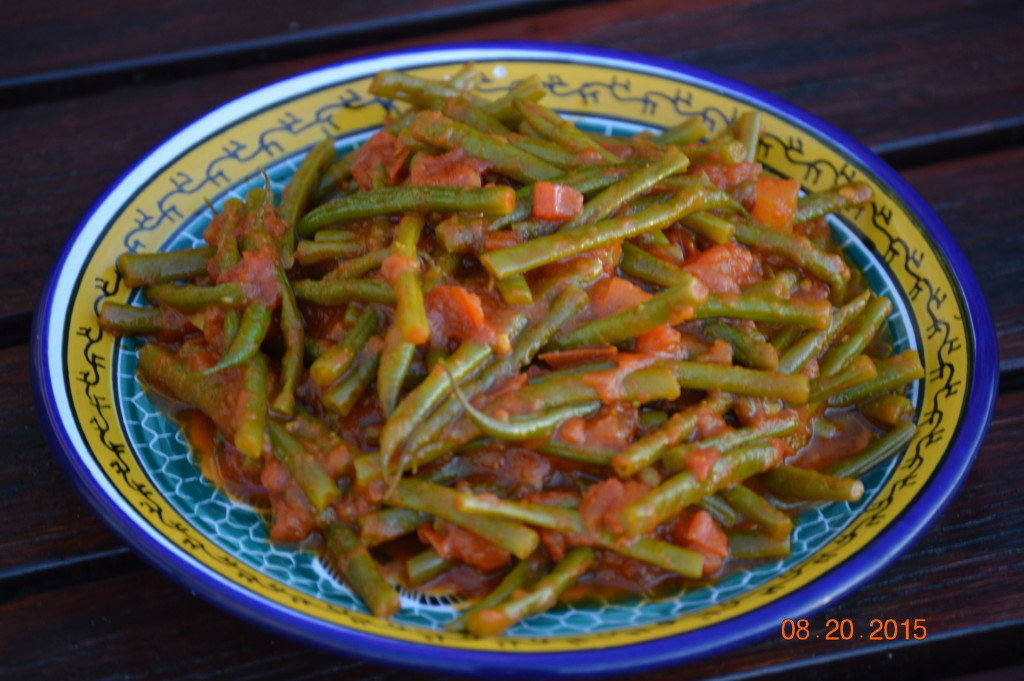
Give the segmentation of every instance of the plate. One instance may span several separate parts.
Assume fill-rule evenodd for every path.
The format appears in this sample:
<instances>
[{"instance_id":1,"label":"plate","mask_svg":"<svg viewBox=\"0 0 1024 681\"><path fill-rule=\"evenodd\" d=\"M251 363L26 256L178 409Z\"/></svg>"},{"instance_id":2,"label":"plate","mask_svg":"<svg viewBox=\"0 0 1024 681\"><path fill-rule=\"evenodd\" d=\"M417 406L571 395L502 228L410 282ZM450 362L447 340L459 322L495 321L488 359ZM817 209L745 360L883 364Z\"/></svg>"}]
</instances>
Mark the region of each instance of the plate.
<instances>
[{"instance_id":1,"label":"plate","mask_svg":"<svg viewBox=\"0 0 1024 681\"><path fill-rule=\"evenodd\" d=\"M683 65L641 55L551 44L493 43L409 50L356 60L298 76L244 96L191 123L128 170L87 213L60 255L40 304L33 334L33 371L37 404L53 449L76 486L100 516L143 556L187 588L246 620L332 651L420 669L519 677L537 674L582 677L646 669L696 659L778 632L783 620L811 614L867 581L909 546L952 498L972 464L991 416L997 381L996 345L991 321L974 277L948 231L906 183L867 149L825 123L757 89ZM614 134L661 128L698 115L713 134L749 107L763 110L766 133L757 154L764 166L813 190L857 179L874 186L874 204L833 218L832 229L847 256L863 270L871 288L895 301L889 324L897 350L917 349L927 372L911 394L918 411L919 432L903 454L865 478L865 497L856 504L832 504L804 513L793 534L793 556L732 574L713 586L648 598L561 606L517 625L502 637L480 640L442 630L454 613L450 603L403 594L403 611L390 622L373 617L313 554L272 545L258 513L233 501L202 480L178 429L151 404L134 379L138 344L101 333L95 317L102 300L134 300L113 267L123 251L150 252L194 246L212 215L204 200L216 205L261 183L264 168L279 191L309 147L330 133L345 151L374 133L392 105L367 93L367 84L380 68L407 69L426 77L443 77L471 59L486 76L482 89L497 96L525 75L538 74L548 93L544 102L588 129Z\"/></svg>"}]
</instances>

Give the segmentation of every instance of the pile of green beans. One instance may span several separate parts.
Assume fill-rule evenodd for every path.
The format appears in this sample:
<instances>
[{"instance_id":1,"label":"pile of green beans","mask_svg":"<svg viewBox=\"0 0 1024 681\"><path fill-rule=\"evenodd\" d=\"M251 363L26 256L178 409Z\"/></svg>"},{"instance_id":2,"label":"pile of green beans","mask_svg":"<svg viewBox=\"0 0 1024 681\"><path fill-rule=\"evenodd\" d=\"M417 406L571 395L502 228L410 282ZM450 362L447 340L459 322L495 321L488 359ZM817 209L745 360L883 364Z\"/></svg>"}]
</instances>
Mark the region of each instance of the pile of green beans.
<instances>
[{"instance_id":1,"label":"pile of green beans","mask_svg":"<svg viewBox=\"0 0 1024 681\"><path fill-rule=\"evenodd\" d=\"M447 624L449 630L497 636L524 618L550 609L574 583L600 588L613 566L636 561L690 589L715 578L724 560L777 560L789 553L789 536L806 504L858 502L865 490L859 478L901 452L916 435L915 407L906 394L924 372L916 351L894 354L886 341L892 302L862 289L822 232L823 217L873 201L870 185L855 183L805 195L792 204L789 228L759 224L752 190L764 173L755 162L762 116L748 111L711 140L699 119L688 118L660 133L627 139L587 133L544 104L540 79L525 78L496 100L474 91L478 76L470 64L442 82L386 70L374 79L369 91L408 107L364 146L338 158L332 138L314 145L279 195L269 185L223 203L204 235L209 245L185 251L122 255L115 266L129 286L143 290L137 304L107 301L99 312L101 329L118 336L143 336L137 372L145 387L207 417L219 434L217 451L200 453L218 485L246 478L255 504L270 504L273 537L285 542L315 541L337 573L377 617L391 617L402 607L397 588L460 591L456 567L484 573L496 587ZM708 178L728 176L720 166L732 166L747 181L715 184ZM548 191L571 198L569 209L544 204ZM819 457L819 440L834 439L828 460Z\"/></svg>"}]
</instances>

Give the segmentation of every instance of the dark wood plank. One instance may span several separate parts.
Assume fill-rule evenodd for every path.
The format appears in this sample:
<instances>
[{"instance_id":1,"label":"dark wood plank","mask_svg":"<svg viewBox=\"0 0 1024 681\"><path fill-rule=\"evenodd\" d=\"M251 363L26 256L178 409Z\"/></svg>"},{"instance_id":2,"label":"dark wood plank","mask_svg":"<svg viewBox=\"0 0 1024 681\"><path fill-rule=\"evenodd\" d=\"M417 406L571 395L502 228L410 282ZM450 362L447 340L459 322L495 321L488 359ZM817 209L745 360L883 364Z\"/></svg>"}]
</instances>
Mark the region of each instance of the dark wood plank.
<instances>
[{"instance_id":1,"label":"dark wood plank","mask_svg":"<svg viewBox=\"0 0 1024 681\"><path fill-rule=\"evenodd\" d=\"M626 49L682 60L760 85L822 116L866 142L881 145L999 123L1024 114L1024 56L1009 47L1024 34L1024 4L992 0L977 6L954 0L930 4L928 9L903 9L905 4L874 0L830 6L798 2L777 7L774 3L753 2L725 7L713 2L682 9L670 0L643 0L571 8L388 44L393 48L433 42L521 38L570 41ZM243 93L295 73L379 48L366 48L335 52L314 58L275 63L161 85L120 89L106 94L0 110L0 145L7 153L0 175L8 200L0 204L0 250L19 256L6 259L0 282L7 294L0 303L0 316L32 311L47 273L63 241L89 206L122 172L163 139L198 116ZM971 233L980 226L972 219Z\"/></svg>"},{"instance_id":2,"label":"dark wood plank","mask_svg":"<svg viewBox=\"0 0 1024 681\"><path fill-rule=\"evenodd\" d=\"M4 22L0 27L0 79L27 79L52 72L71 71L82 73L114 67L139 70L150 60L172 61L212 51L224 56L238 50L272 49L331 39L358 38L359 32L408 32L407 23L415 21L422 23L434 17L448 17L451 22L488 12L513 12L538 3L514 0L482 3L463 0L383 0L371 3L320 4L310 3L273 3L257 8L241 0L211 3L198 0L140 3L112 0L88 3L13 1L6 6Z\"/></svg>"},{"instance_id":3,"label":"dark wood plank","mask_svg":"<svg viewBox=\"0 0 1024 681\"><path fill-rule=\"evenodd\" d=\"M74 561L83 557L123 551L123 545L103 524L71 486L50 450L44 436L31 398L28 346L0 349L0 445L4 455L0 459L0 511L8 520L0 524L0 545L6 548L0 552L0 575L7 576Z\"/></svg>"},{"instance_id":4,"label":"dark wood plank","mask_svg":"<svg viewBox=\"0 0 1024 681\"><path fill-rule=\"evenodd\" d=\"M863 679L867 675L882 678L936 678L1020 662L1016 643L1024 629L1024 592L1015 587L1024 564L1024 506L1018 492L1024 481L1017 454L1024 431L1024 392L1000 396L991 431L963 490L921 541L878 577L848 599L811 617L811 639L786 642L777 635L733 653L649 675L651 679L698 679L727 674L788 679ZM164 679L265 679L270 670L297 680L323 679L343 674L347 679L419 679L428 677L321 653L255 628L185 594L181 588L151 570L16 598L0 606L0 628L5 668L16 676L52 679L72 668L83 678L96 678L116 671L125 678L147 675ZM827 618L851 619L858 633L870 634L870 619L925 619L928 634L923 643L896 643L877 648L862 640L828 642L823 640ZM982 628L990 628L995 634L965 634ZM863 661L846 658L871 652Z\"/></svg>"}]
</instances>

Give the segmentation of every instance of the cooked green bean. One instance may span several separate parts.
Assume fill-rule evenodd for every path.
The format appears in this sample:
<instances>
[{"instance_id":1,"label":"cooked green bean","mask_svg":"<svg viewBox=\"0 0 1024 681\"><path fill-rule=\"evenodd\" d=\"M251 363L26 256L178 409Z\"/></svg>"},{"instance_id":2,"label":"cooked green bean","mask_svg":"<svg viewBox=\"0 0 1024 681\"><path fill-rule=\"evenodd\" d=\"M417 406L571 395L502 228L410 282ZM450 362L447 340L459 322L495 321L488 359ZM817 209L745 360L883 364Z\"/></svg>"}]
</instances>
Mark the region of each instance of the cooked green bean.
<instances>
[{"instance_id":1,"label":"cooked green bean","mask_svg":"<svg viewBox=\"0 0 1024 681\"><path fill-rule=\"evenodd\" d=\"M845 501L854 502L859 500L863 494L864 487L861 481L853 478L828 475L807 469L784 465L765 473L759 479L768 491L777 496L789 499L816 501Z\"/></svg>"},{"instance_id":2,"label":"cooked green bean","mask_svg":"<svg viewBox=\"0 0 1024 681\"><path fill-rule=\"evenodd\" d=\"M243 308L245 304L245 296L241 286L236 283L225 283L213 286L181 285L168 283L153 285L143 290L147 300L154 305L165 304L187 312L199 311L210 305L229 309Z\"/></svg>"},{"instance_id":3,"label":"cooked green bean","mask_svg":"<svg viewBox=\"0 0 1024 681\"><path fill-rule=\"evenodd\" d=\"M204 275L207 270L207 263L216 252L214 247L208 246L198 248L149 254L141 253L125 253L117 259L117 268L129 287L136 288L179 280L192 279Z\"/></svg>"},{"instance_id":4,"label":"cooked green bean","mask_svg":"<svg viewBox=\"0 0 1024 681\"><path fill-rule=\"evenodd\" d=\"M485 254L480 257L481 262L493 276L499 279L522 273L573 255L605 246L657 229L662 229L687 214L703 209L727 204L732 200L723 193L698 189L678 193L663 203L655 205L627 218L613 218L593 224L563 231L514 246Z\"/></svg>"},{"instance_id":5,"label":"cooked green bean","mask_svg":"<svg viewBox=\"0 0 1024 681\"><path fill-rule=\"evenodd\" d=\"M593 549L588 547L574 547L567 554L553 569L549 574L539 580L528 592L514 596L508 600L492 607L471 613L466 619L466 628L476 636L490 636L502 633L514 624L527 616L548 610L554 605L559 595L589 569L596 559L596 555Z\"/></svg>"},{"instance_id":6,"label":"cooked green bean","mask_svg":"<svg viewBox=\"0 0 1024 681\"><path fill-rule=\"evenodd\" d=\"M400 596L382 575L379 568L366 548L360 544L356 532L341 523L331 523L325 531L327 548L335 564L353 590L367 605L372 613L378 617L387 618L397 613L401 606Z\"/></svg>"},{"instance_id":7,"label":"cooked green bean","mask_svg":"<svg viewBox=\"0 0 1024 681\"><path fill-rule=\"evenodd\" d=\"M310 150L282 192L278 213L283 221L288 224L288 229L283 236L281 247L281 262L287 268L291 268L295 244L295 228L305 208L317 180L323 170L335 159L336 153L333 139L325 138Z\"/></svg>"},{"instance_id":8,"label":"cooked green bean","mask_svg":"<svg viewBox=\"0 0 1024 681\"><path fill-rule=\"evenodd\" d=\"M652 531L655 527L703 497L742 482L748 478L776 466L781 458L781 453L774 443L752 445L727 452L721 455L703 480L699 480L691 471L684 471L677 474L622 511L622 523L628 534L636 536Z\"/></svg>"},{"instance_id":9,"label":"cooked green bean","mask_svg":"<svg viewBox=\"0 0 1024 681\"><path fill-rule=\"evenodd\" d=\"M465 188L429 186L398 186L371 190L350 195L324 203L306 214L298 224L298 235L305 237L312 236L318 229L328 226L381 215L436 211L443 212L462 211L487 215L500 216L510 213L515 205L515 192L509 187Z\"/></svg>"}]
</instances>

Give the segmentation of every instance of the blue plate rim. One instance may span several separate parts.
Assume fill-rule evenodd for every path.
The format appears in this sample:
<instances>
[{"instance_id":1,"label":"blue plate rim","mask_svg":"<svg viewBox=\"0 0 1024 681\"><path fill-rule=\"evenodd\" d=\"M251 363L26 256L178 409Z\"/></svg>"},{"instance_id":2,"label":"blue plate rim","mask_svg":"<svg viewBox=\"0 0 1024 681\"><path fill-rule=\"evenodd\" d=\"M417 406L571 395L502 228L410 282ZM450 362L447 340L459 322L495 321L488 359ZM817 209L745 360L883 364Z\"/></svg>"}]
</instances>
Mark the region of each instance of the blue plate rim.
<instances>
[{"instance_id":1,"label":"blue plate rim","mask_svg":"<svg viewBox=\"0 0 1024 681\"><path fill-rule=\"evenodd\" d=\"M329 65L286 78L236 98L190 122L151 149L124 172L97 199L69 235L44 288L33 324L31 343L32 390L46 438L73 485L108 526L145 559L177 583L236 616L292 638L331 651L410 669L519 678L534 674L573 678L641 671L683 663L721 653L769 635L787 618L810 616L865 584L902 554L944 510L960 488L977 455L992 416L998 384L998 354L993 323L978 282L953 237L922 198L892 168L869 149L823 120L758 88L699 68L654 56L597 47L533 41L497 41L428 46L382 52ZM342 628L270 603L193 564L186 556L138 527L134 520L107 494L80 457L60 419L51 387L53 369L46 361L45 339L49 338L53 297L61 272L85 226L110 195L147 159L182 132L246 99L291 82L343 66L353 66L386 58L405 58L428 54L465 52L464 60L483 50L511 57L615 62L655 68L743 96L825 136L879 177L914 213L941 251L958 282L970 317L967 326L974 334L974 369L969 402L958 433L943 464L905 513L867 546L839 566L794 593L744 615L694 631L645 642L599 650L523 654L446 648L444 656L423 655L437 648Z\"/></svg>"}]
</instances>

